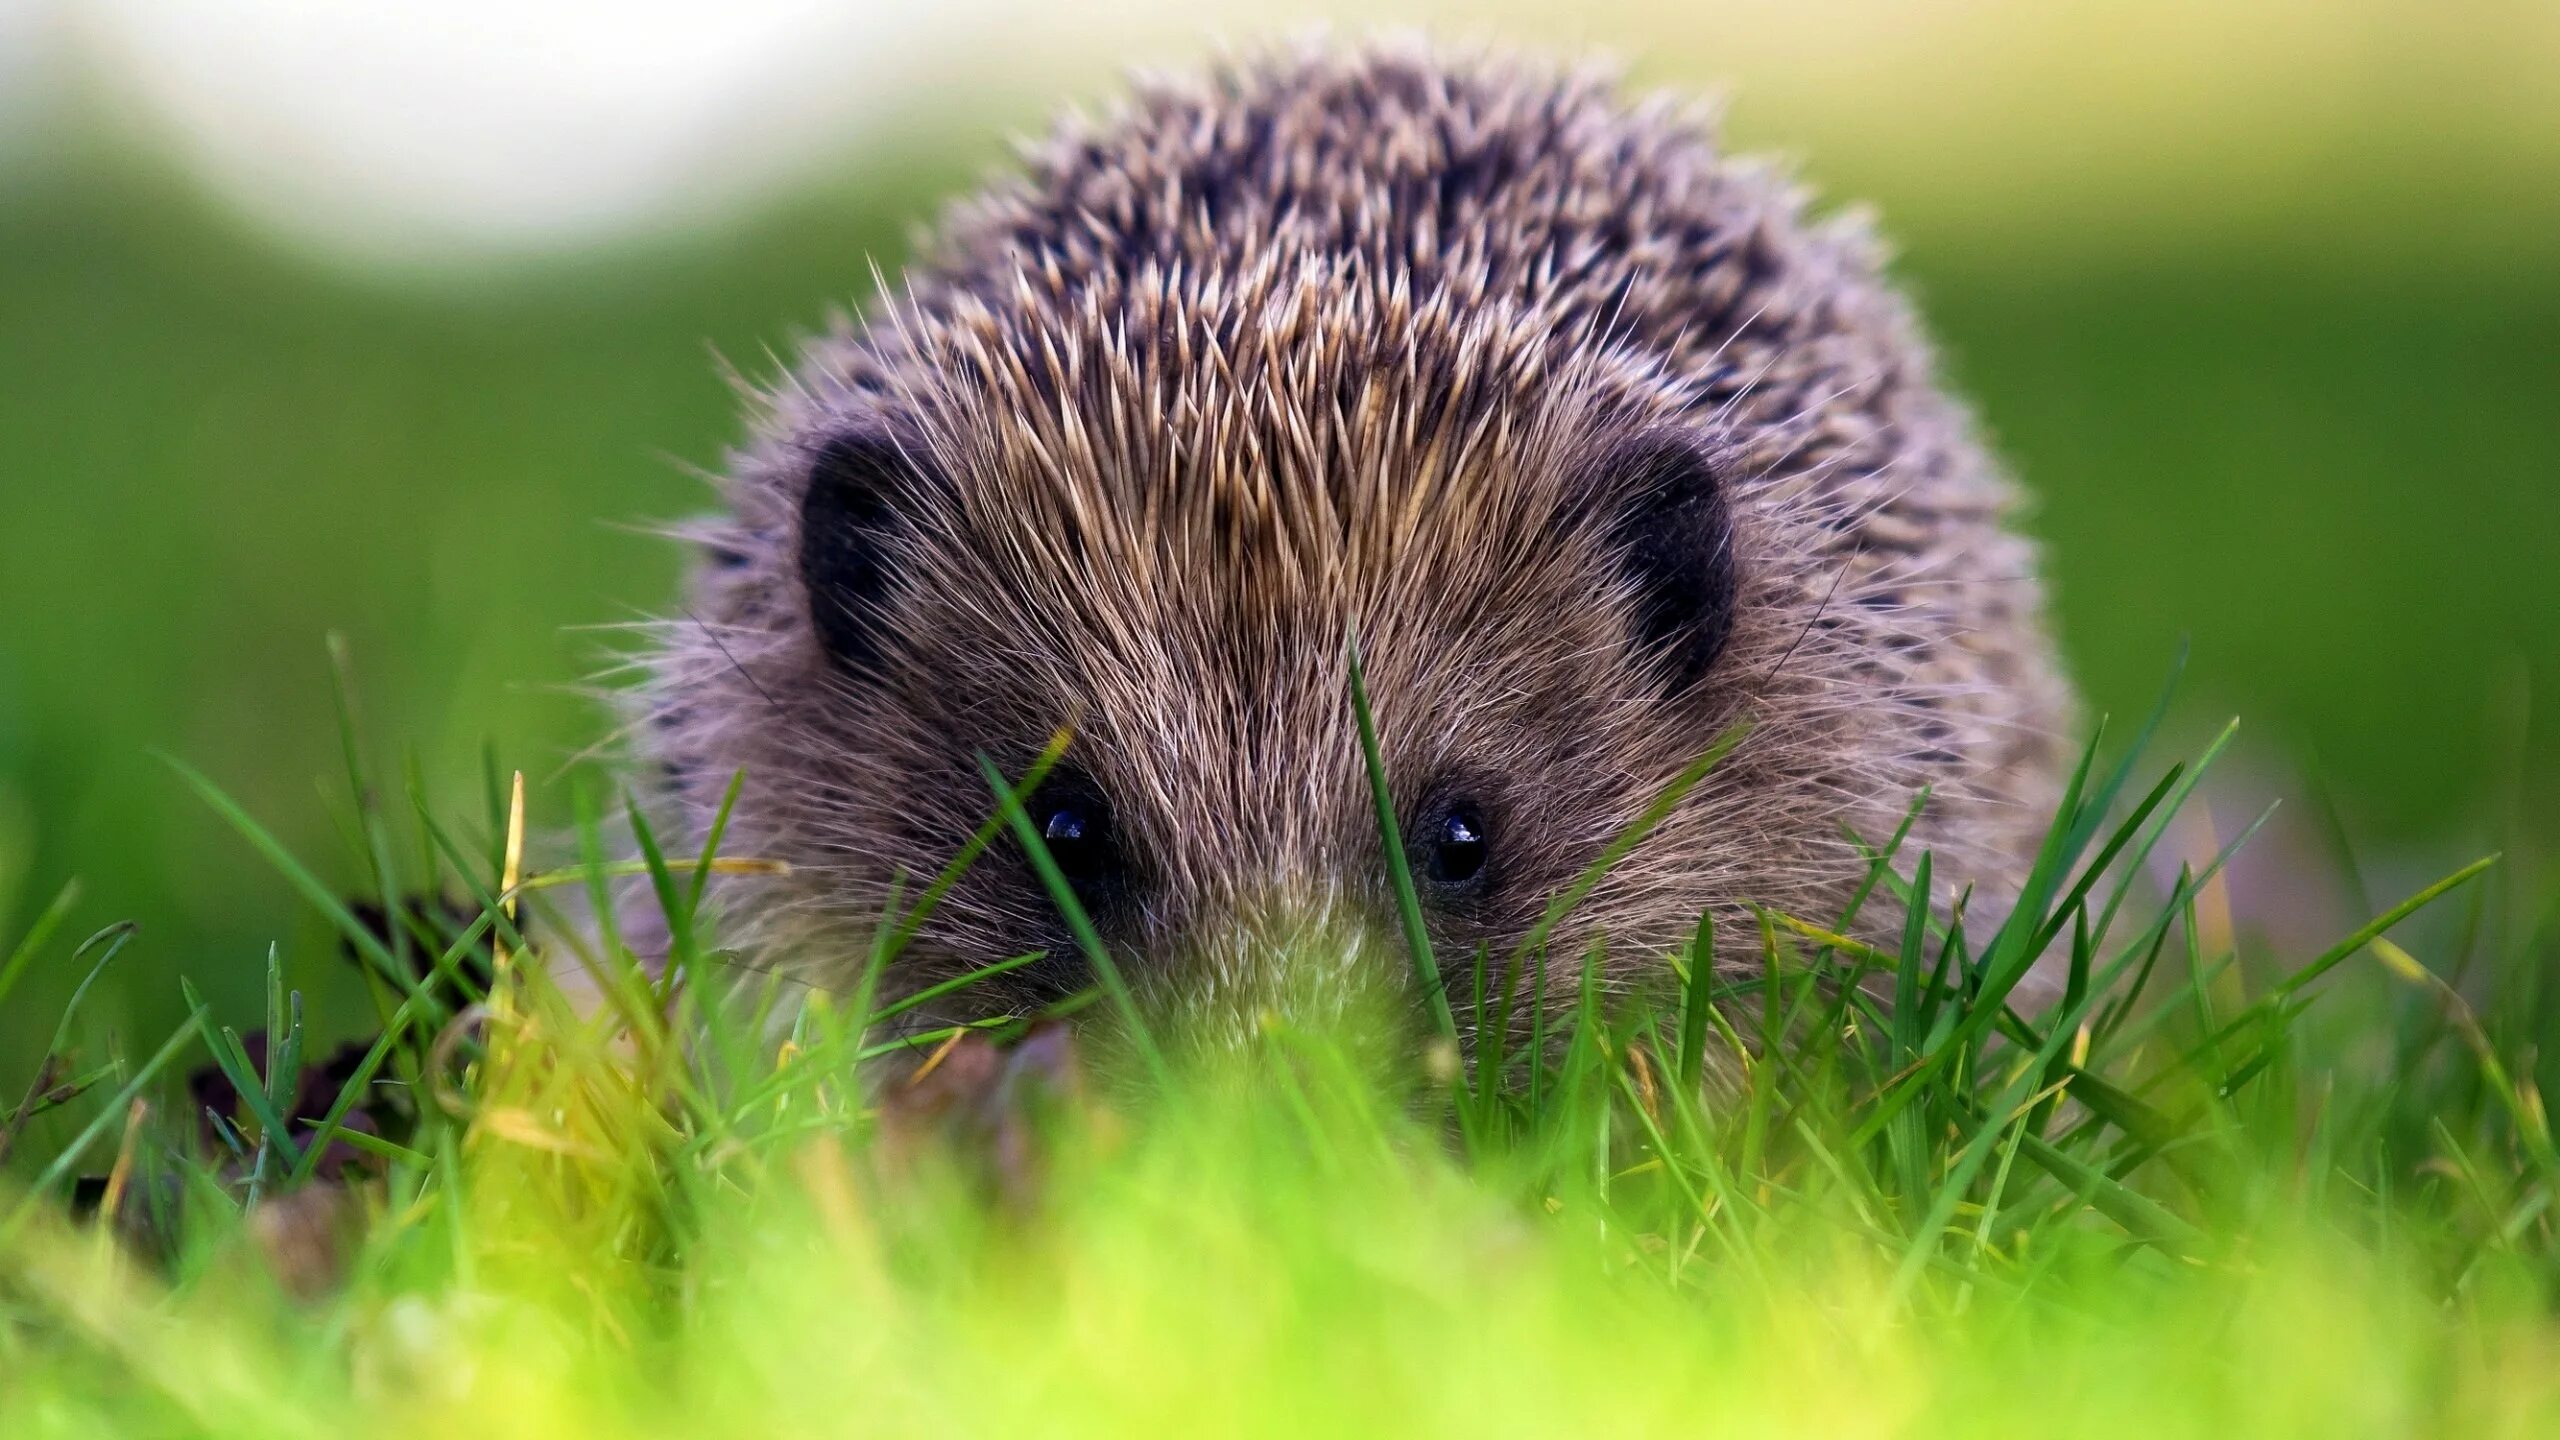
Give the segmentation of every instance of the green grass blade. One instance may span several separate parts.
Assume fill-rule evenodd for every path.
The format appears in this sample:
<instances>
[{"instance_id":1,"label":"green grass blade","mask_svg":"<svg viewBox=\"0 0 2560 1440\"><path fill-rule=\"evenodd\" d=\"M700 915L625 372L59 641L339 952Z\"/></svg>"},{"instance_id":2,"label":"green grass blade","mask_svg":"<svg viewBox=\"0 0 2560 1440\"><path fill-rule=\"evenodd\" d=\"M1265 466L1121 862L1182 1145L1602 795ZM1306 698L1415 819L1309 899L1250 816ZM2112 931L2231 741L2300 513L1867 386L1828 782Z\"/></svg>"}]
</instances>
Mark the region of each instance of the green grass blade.
<instances>
[{"instance_id":1,"label":"green grass blade","mask_svg":"<svg viewBox=\"0 0 2560 1440\"><path fill-rule=\"evenodd\" d=\"M1160 1090L1169 1085L1172 1075L1117 965L1024 808L1021 796L989 758L981 755L978 763L1020 845L1069 927L1126 1028L1130 1042Z\"/></svg>"},{"instance_id":2,"label":"green grass blade","mask_svg":"<svg viewBox=\"0 0 2560 1440\"><path fill-rule=\"evenodd\" d=\"M889 939L883 958L884 962L903 952L947 894L1007 826L1001 811L983 821L906 912ZM1053 734L1015 787L1023 796L1034 794L1072 742L1072 731L1062 728Z\"/></svg>"},{"instance_id":3,"label":"green grass blade","mask_svg":"<svg viewBox=\"0 0 2560 1440\"><path fill-rule=\"evenodd\" d=\"M342 1136L345 1117L359 1105L393 1051L404 1042L426 1008L421 999L413 997L398 1008L387 1026L366 1051L321 1120L315 1124L299 1161L291 1168L291 1181L297 1184L309 1179L333 1142Z\"/></svg>"},{"instance_id":4,"label":"green grass blade","mask_svg":"<svg viewBox=\"0 0 2560 1440\"><path fill-rule=\"evenodd\" d=\"M78 881L67 881L47 906L37 917L4 962L0 962L0 1003L5 1003L8 996L32 966L36 958L52 941L77 903L80 893Z\"/></svg>"},{"instance_id":5,"label":"green grass blade","mask_svg":"<svg viewBox=\"0 0 2560 1440\"><path fill-rule=\"evenodd\" d=\"M1355 633L1346 642L1350 694L1382 847L1396 901L1398 917L1416 980L1437 1033L1454 1046L1457 1041L1457 1028L1446 991L1446 981L1437 960L1412 877L1403 828L1397 817L1369 697L1359 643Z\"/></svg>"},{"instance_id":6,"label":"green grass blade","mask_svg":"<svg viewBox=\"0 0 2560 1440\"><path fill-rule=\"evenodd\" d=\"M1047 958L1047 951L1036 951L1008 958L916 991L877 1009L871 1018L874 1024L883 1023L934 1001Z\"/></svg>"},{"instance_id":7,"label":"green grass blade","mask_svg":"<svg viewBox=\"0 0 2560 1440\"><path fill-rule=\"evenodd\" d=\"M1544 945L1555 927L1702 782L1734 751L1750 732L1748 722L1737 722L1719 735L1702 754L1656 796L1639 818L1619 833L1563 893L1550 902L1540 920L1533 925L1516 948L1520 954Z\"/></svg>"},{"instance_id":8,"label":"green grass blade","mask_svg":"<svg viewBox=\"0 0 2560 1440\"><path fill-rule=\"evenodd\" d=\"M160 756L200 798L217 812L313 906L364 959L403 990L414 984L414 978L404 973L392 951L344 905L333 888L320 881L271 834L215 784L184 761L165 755Z\"/></svg>"},{"instance_id":9,"label":"green grass blade","mask_svg":"<svg viewBox=\"0 0 2560 1440\"><path fill-rule=\"evenodd\" d=\"M1682 993L1678 1041L1678 1080L1684 1092L1693 1091L1702 1080L1715 964L1715 928L1712 910L1701 914L1689 951L1688 972Z\"/></svg>"},{"instance_id":10,"label":"green grass blade","mask_svg":"<svg viewBox=\"0 0 2560 1440\"><path fill-rule=\"evenodd\" d=\"M269 1100L264 1082L249 1061L235 1031L215 1025L209 1008L189 981L180 980L182 993L211 1056L261 1127L260 1150L273 1143L282 1150L289 1171L298 1168L302 1156L287 1131L281 1112Z\"/></svg>"}]
</instances>

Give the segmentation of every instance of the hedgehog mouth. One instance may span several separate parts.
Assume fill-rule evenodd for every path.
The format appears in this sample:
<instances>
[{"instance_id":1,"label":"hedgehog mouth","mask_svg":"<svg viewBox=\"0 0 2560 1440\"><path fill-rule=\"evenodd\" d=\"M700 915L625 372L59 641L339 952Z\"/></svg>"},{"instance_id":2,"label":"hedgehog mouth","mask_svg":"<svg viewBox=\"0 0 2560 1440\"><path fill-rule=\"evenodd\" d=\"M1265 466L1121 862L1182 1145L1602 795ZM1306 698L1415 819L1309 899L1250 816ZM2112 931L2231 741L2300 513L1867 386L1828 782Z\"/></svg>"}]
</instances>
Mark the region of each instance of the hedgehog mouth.
<instances>
[{"instance_id":1,"label":"hedgehog mouth","mask_svg":"<svg viewBox=\"0 0 2560 1440\"><path fill-rule=\"evenodd\" d=\"M1366 1068L1410 1051L1423 1012L1415 1002L1409 964L1387 930L1331 895L1258 899L1198 924L1135 980L1134 993L1139 1021L1158 1033L1168 1055L1187 1063L1214 1067L1279 1049L1330 1048Z\"/></svg>"}]
</instances>

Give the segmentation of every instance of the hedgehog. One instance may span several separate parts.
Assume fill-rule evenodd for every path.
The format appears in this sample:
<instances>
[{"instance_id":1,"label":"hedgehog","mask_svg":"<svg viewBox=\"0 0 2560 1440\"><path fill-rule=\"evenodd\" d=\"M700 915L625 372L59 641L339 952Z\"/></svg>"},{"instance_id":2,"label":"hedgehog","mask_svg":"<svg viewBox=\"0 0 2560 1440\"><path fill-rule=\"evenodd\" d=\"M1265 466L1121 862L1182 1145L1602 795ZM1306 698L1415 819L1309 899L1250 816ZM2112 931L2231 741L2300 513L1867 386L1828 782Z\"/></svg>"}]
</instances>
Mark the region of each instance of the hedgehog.
<instances>
[{"instance_id":1,"label":"hedgehog","mask_svg":"<svg viewBox=\"0 0 2560 1440\"><path fill-rule=\"evenodd\" d=\"M1337 1012L1368 996L1420 1017L1424 990L1541 934L1549 1006L1570 1003L1587 957L1609 991L1641 991L1712 916L1722 965L1758 964L1756 909L1835 916L1925 790L1905 847L1993 896L2015 885L2055 798L2072 701L2046 631L2034 547L2011 526L2021 499L1951 395L1862 215L1819 215L1784 169L1727 156L1709 114L1676 98L1625 99L1610 69L1390 43L1232 57L1194 78L1141 79L1120 107L1025 147L1020 173L951 208L902 279L807 343L785 377L750 394L750 436L721 475L722 513L697 527L688 607L652 656L635 733L697 836L738 784L726 850L787 862L789 874L723 881L724 918L760 963L839 989L862 973L877 927L964 850L997 807L984 764L1022 776L1063 728L1073 738L1022 807L1142 1013L1241 1042L1276 1002ZM959 873L887 973L907 993L1015 961L963 990L972 1014L1033 1012L1095 984L1091 961L1025 848L999 842ZM1731 750L1559 919L1550 906L1723 735ZM1389 841L1346 681L1355 639L1393 816ZM1411 962L1394 875L1401 847L1438 975Z\"/></svg>"}]
</instances>

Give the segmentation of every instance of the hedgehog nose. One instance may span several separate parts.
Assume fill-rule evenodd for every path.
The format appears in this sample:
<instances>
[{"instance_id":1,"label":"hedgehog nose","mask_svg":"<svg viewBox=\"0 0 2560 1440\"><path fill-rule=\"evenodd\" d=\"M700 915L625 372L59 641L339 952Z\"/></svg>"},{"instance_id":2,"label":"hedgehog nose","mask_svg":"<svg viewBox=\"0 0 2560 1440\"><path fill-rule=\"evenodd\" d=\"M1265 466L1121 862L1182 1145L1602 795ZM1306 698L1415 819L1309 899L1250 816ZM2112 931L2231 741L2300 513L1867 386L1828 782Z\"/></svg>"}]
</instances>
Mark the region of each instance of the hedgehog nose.
<instances>
[{"instance_id":1,"label":"hedgehog nose","mask_svg":"<svg viewBox=\"0 0 2560 1440\"><path fill-rule=\"evenodd\" d=\"M1263 895L1217 907L1218 914L1201 916L1152 977L1142 1000L1151 1022L1163 1028L1168 1051L1195 1062L1218 1065L1281 1051L1319 1049L1339 1053L1367 1073L1410 1049L1409 987L1397 953L1373 924L1330 895Z\"/></svg>"}]
</instances>

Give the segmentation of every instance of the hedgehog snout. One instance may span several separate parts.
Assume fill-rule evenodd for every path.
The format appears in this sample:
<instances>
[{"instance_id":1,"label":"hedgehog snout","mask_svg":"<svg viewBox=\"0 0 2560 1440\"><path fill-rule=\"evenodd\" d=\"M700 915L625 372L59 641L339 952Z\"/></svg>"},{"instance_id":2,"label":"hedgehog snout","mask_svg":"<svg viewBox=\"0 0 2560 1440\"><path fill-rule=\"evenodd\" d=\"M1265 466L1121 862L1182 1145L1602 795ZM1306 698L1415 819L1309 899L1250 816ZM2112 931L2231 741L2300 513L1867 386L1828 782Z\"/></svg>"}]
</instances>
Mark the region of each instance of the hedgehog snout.
<instances>
[{"instance_id":1,"label":"hedgehog snout","mask_svg":"<svg viewBox=\"0 0 2560 1440\"><path fill-rule=\"evenodd\" d=\"M1190 918L1139 983L1139 1001L1150 1023L1163 1028L1169 1048L1194 1060L1214 1062L1310 1045L1333 1047L1367 1067L1406 1049L1418 1012L1403 955L1393 934L1335 888L1268 890L1204 905Z\"/></svg>"}]
</instances>

